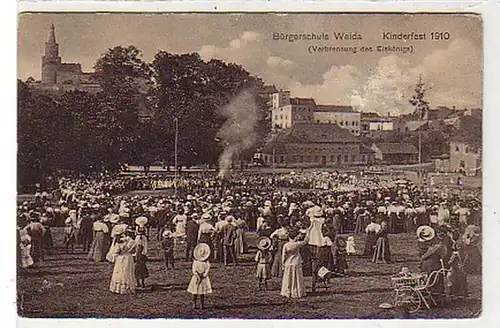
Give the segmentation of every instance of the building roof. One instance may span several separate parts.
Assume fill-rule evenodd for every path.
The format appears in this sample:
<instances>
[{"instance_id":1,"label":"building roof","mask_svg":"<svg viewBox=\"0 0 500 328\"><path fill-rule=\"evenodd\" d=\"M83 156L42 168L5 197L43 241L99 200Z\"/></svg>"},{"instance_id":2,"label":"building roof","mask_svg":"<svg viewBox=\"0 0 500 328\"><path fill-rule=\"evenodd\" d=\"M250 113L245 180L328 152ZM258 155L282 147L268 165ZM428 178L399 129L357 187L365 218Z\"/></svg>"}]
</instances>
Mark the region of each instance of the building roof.
<instances>
[{"instance_id":1,"label":"building roof","mask_svg":"<svg viewBox=\"0 0 500 328\"><path fill-rule=\"evenodd\" d=\"M309 123L305 122L303 123L296 123L289 129L287 129L278 134L273 141L269 142L263 149L263 153L270 153L274 149L275 153L277 154L285 152L285 148L284 145L292 143L296 144L327 143L340 143L344 142L355 143L359 142L359 139L347 130L342 128L335 124L327 124Z\"/></svg>"},{"instance_id":2,"label":"building roof","mask_svg":"<svg viewBox=\"0 0 500 328\"><path fill-rule=\"evenodd\" d=\"M352 108L352 106L342 105L317 105L314 109L315 112L340 112L355 113L359 113Z\"/></svg>"},{"instance_id":3,"label":"building roof","mask_svg":"<svg viewBox=\"0 0 500 328\"><path fill-rule=\"evenodd\" d=\"M413 144L407 143L377 143L376 146L383 154L418 154L418 150Z\"/></svg>"},{"instance_id":4,"label":"building roof","mask_svg":"<svg viewBox=\"0 0 500 328\"><path fill-rule=\"evenodd\" d=\"M81 64L75 63L62 63L59 67L58 71L59 70L61 71L65 71L76 72L81 73Z\"/></svg>"},{"instance_id":5,"label":"building roof","mask_svg":"<svg viewBox=\"0 0 500 328\"><path fill-rule=\"evenodd\" d=\"M364 118L376 118L380 117L378 113L372 112L361 112L361 117Z\"/></svg>"},{"instance_id":6,"label":"building roof","mask_svg":"<svg viewBox=\"0 0 500 328\"><path fill-rule=\"evenodd\" d=\"M360 153L363 154L371 154L375 153L375 151L369 147L363 144L361 144L360 147Z\"/></svg>"},{"instance_id":7,"label":"building roof","mask_svg":"<svg viewBox=\"0 0 500 328\"><path fill-rule=\"evenodd\" d=\"M290 98L290 104L293 105L308 105L315 106L316 104L313 98Z\"/></svg>"}]
</instances>

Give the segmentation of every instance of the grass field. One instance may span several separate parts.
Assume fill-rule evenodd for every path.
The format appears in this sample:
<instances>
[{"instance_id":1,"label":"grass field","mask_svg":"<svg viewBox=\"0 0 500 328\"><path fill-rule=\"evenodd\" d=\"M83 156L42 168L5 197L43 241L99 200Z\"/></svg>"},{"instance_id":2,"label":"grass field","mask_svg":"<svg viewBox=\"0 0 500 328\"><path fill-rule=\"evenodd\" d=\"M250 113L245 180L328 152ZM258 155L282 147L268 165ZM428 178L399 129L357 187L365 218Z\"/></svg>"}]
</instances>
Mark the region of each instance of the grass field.
<instances>
[{"instance_id":1,"label":"grass field","mask_svg":"<svg viewBox=\"0 0 500 328\"><path fill-rule=\"evenodd\" d=\"M51 317L142 318L369 318L393 318L398 315L392 310L382 310L378 308L380 303L393 301L393 291L390 276L399 271L403 265L415 271L418 266L418 256L413 234L389 235L393 257L393 264L373 264L367 259L355 256L349 258L348 278L334 278L328 290L321 288L314 293L310 291L310 277L305 278L308 291L307 297L295 303L286 303L279 294L281 279L272 279L268 291L258 291L253 260L253 250L242 258L241 266L225 268L219 264L213 264L210 276L214 293L207 298L205 310L191 310L190 295L185 291L191 276L191 264L178 259L175 270L166 271L163 266L156 240L151 241L148 266L150 273L147 283L156 287L138 291L136 295L117 295L107 291L114 265L107 263L96 264L87 260L82 251L69 254L59 247L39 266L18 274L18 310L21 317ZM411 316L429 318L461 318L479 316L481 308L481 276L468 276L470 294L467 300L457 301L443 308L423 309ZM57 228L53 230L56 246L62 244L61 231ZM358 251L364 247L364 236L355 236ZM180 245L175 257L181 258L183 249ZM250 234L249 239L256 239Z\"/></svg>"}]
</instances>

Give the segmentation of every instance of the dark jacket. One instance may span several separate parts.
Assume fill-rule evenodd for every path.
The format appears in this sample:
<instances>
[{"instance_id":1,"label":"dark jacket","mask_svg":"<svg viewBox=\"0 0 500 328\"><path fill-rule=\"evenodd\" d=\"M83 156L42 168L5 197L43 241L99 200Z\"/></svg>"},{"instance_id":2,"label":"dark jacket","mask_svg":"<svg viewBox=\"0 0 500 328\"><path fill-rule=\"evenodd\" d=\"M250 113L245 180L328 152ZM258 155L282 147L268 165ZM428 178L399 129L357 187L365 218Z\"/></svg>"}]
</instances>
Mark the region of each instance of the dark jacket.
<instances>
[{"instance_id":1,"label":"dark jacket","mask_svg":"<svg viewBox=\"0 0 500 328\"><path fill-rule=\"evenodd\" d=\"M188 220L186 224L186 236L187 242L197 243L198 236L199 224L192 220Z\"/></svg>"}]
</instances>

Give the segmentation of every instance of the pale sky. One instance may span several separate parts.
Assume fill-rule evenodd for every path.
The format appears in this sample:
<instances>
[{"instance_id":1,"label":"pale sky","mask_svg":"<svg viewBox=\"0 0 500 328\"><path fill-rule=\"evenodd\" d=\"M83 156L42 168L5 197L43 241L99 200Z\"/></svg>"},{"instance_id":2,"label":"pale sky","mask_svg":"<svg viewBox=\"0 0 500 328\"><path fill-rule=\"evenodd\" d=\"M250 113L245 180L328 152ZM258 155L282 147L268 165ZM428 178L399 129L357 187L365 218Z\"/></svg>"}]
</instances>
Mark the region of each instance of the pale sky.
<instances>
[{"instance_id":1,"label":"pale sky","mask_svg":"<svg viewBox=\"0 0 500 328\"><path fill-rule=\"evenodd\" d=\"M427 97L432 106L482 107L482 69L483 65L482 22L477 16L435 15L351 15L329 14L320 15L218 14L24 14L19 17L18 77L24 80L28 77L40 78L41 60L50 25L55 24L57 40L63 62L80 62L84 71L91 71L96 59L108 49L118 45L134 45L143 51L143 60L150 61L159 49L174 53L199 52L203 59L217 58L240 64L251 73L262 77L265 82L291 91L293 96L315 98L318 103L352 105L360 110L398 113L410 111L408 100L420 73L429 86ZM329 34L329 41L304 41L290 42L273 40L273 32ZM382 41L382 32L426 33L427 41ZM374 47L378 45L414 46L415 52L406 54L374 51L370 53L359 52L361 45ZM312 53L308 51L310 45L321 46L356 46L359 53ZM338 41L334 40L333 32L358 32L363 40ZM429 41L432 31L450 33L449 41Z\"/></svg>"}]
</instances>

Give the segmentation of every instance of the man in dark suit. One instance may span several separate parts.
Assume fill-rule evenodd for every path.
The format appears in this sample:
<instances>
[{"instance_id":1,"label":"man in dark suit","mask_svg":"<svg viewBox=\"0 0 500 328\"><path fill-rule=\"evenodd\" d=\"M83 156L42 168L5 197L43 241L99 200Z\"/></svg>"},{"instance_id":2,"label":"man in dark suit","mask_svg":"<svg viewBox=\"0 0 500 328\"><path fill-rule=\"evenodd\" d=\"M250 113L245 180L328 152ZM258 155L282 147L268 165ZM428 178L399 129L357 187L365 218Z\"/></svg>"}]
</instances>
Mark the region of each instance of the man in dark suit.
<instances>
[{"instance_id":1,"label":"man in dark suit","mask_svg":"<svg viewBox=\"0 0 500 328\"><path fill-rule=\"evenodd\" d=\"M221 228L221 232L223 244L224 254L224 265L227 266L228 262L228 257L230 257L232 262L236 267L237 261L235 250L235 245L234 245L236 237L236 229L232 222L234 217L230 215L226 217L227 224Z\"/></svg>"},{"instance_id":2,"label":"man in dark suit","mask_svg":"<svg viewBox=\"0 0 500 328\"><path fill-rule=\"evenodd\" d=\"M191 216L188 216L186 226L186 245L187 243L186 250L185 259L188 261L192 260L193 256L193 251L196 245L198 240L198 235L199 225L196 221L195 222Z\"/></svg>"},{"instance_id":3,"label":"man in dark suit","mask_svg":"<svg viewBox=\"0 0 500 328\"><path fill-rule=\"evenodd\" d=\"M89 213L85 213L80 224L80 232L81 240L83 247L83 251L86 252L90 250L91 242L92 244L93 234L93 225L94 221L97 217L98 214L96 210L93 211Z\"/></svg>"}]
</instances>

